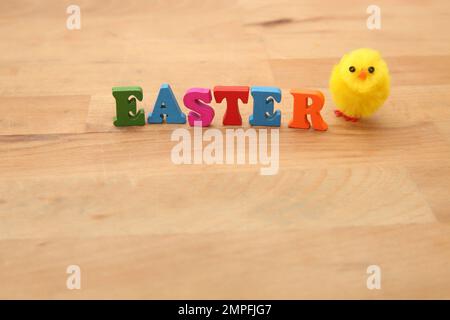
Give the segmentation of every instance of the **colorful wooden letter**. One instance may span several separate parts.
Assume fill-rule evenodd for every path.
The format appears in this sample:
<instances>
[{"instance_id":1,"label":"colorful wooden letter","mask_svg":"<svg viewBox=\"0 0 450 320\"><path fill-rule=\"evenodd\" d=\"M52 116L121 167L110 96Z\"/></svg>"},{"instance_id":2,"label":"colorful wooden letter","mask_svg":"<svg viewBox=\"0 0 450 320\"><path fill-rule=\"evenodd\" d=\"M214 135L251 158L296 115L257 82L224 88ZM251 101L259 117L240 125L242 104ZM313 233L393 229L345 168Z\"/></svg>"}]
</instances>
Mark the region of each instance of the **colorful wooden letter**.
<instances>
[{"instance_id":1,"label":"colorful wooden letter","mask_svg":"<svg viewBox=\"0 0 450 320\"><path fill-rule=\"evenodd\" d=\"M139 109L137 112L136 99L142 102L143 96L142 87L112 87L112 93L116 101L116 117L114 121L114 125L118 127L125 126L140 126L145 125L145 114L143 109Z\"/></svg>"},{"instance_id":2,"label":"colorful wooden letter","mask_svg":"<svg viewBox=\"0 0 450 320\"><path fill-rule=\"evenodd\" d=\"M153 111L149 115L147 121L149 124L162 123L165 117L166 123L175 123L182 124L186 123L186 116L181 110L169 84L162 84L156 101L154 107Z\"/></svg>"},{"instance_id":3,"label":"colorful wooden letter","mask_svg":"<svg viewBox=\"0 0 450 320\"><path fill-rule=\"evenodd\" d=\"M309 114L311 118L312 126L315 130L323 131L327 130L328 126L321 116L320 112L323 107L324 103L324 98L323 94L319 91L309 90L304 90L294 89L289 92L294 96L293 119L289 122L288 126L292 128L296 128L309 129L311 125L307 118L307 114ZM311 99L311 103L312 104L308 105L308 100Z\"/></svg>"},{"instance_id":4,"label":"colorful wooden letter","mask_svg":"<svg viewBox=\"0 0 450 320\"><path fill-rule=\"evenodd\" d=\"M189 112L188 117L188 121L190 126L194 126L194 122L200 121L203 127L206 127L210 125L214 117L215 113L213 108L203 102L210 103L212 100L211 89L201 88L190 88L186 93L183 99L184 105L188 108L193 111Z\"/></svg>"},{"instance_id":5,"label":"colorful wooden letter","mask_svg":"<svg viewBox=\"0 0 450 320\"><path fill-rule=\"evenodd\" d=\"M248 102L249 90L249 86L216 86L214 89L214 97L217 103L221 103L225 99L227 103L226 111L223 118L223 125L227 125L242 126L242 119L239 110L239 100L246 104Z\"/></svg>"},{"instance_id":6,"label":"colorful wooden letter","mask_svg":"<svg viewBox=\"0 0 450 320\"><path fill-rule=\"evenodd\" d=\"M274 100L279 103L281 100L281 89L274 87L251 87L251 94L254 100L253 110L253 114L250 116L249 121L252 126L280 126L281 120L281 111L279 110L274 111Z\"/></svg>"}]
</instances>

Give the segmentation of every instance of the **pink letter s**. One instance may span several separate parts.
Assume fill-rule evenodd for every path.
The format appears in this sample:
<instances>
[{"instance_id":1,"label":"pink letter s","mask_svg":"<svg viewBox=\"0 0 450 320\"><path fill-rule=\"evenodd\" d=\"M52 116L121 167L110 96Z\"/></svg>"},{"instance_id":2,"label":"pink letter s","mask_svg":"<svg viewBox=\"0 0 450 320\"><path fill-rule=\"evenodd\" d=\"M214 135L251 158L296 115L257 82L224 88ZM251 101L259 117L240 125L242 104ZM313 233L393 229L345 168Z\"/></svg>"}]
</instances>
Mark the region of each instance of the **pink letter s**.
<instances>
[{"instance_id":1,"label":"pink letter s","mask_svg":"<svg viewBox=\"0 0 450 320\"><path fill-rule=\"evenodd\" d=\"M186 93L183 99L184 105L189 109L194 110L188 113L188 121L190 126L194 126L194 122L201 121L203 127L206 127L210 125L215 115L214 109L202 102L210 103L212 100L212 95L210 89L200 88L190 88Z\"/></svg>"}]
</instances>

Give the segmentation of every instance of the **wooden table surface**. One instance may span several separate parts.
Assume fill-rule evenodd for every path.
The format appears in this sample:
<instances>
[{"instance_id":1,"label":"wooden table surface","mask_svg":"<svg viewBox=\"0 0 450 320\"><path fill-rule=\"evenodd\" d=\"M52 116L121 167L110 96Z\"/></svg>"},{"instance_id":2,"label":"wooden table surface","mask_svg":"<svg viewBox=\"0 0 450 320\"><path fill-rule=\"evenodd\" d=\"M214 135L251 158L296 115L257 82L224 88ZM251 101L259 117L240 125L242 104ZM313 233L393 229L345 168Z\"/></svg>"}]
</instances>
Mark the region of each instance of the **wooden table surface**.
<instances>
[{"instance_id":1,"label":"wooden table surface","mask_svg":"<svg viewBox=\"0 0 450 320\"><path fill-rule=\"evenodd\" d=\"M0 285L0 298L370 298L450 298L450 6L448 1L377 1L382 13L382 30L369 30L366 26L366 1L221 1L76 1L81 9L81 30L66 29L67 7L72 1L26 1L0 2ZM175 165L170 159L172 130L189 125L147 125L143 127L114 128L115 102L110 90L115 86L142 86L145 98L137 105L150 113L161 83L170 83L180 103L187 88L220 85L278 86L282 89L280 141L280 167L277 176L260 176L259 165ZM367 46L380 50L391 68L392 93L384 108L369 120L351 124L335 117L327 85L332 66L346 51ZM299 86L322 90L327 99L323 114L330 127L326 133L286 128L292 113L292 98L288 90ZM66 267L75 264L81 267L81 290L68 290ZM379 265L382 277L380 290L367 290L368 265ZM223 131L224 104L212 104L217 113L212 126ZM252 101L240 107L247 130Z\"/></svg>"}]
</instances>

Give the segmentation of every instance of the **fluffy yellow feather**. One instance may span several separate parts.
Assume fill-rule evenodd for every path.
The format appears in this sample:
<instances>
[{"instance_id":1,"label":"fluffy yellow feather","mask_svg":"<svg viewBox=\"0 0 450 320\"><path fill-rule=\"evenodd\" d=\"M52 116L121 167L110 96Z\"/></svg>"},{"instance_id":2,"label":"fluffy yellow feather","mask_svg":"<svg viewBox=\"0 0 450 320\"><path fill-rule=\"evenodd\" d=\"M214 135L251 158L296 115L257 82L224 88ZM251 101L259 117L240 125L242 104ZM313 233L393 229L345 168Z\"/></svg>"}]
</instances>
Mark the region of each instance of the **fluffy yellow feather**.
<instances>
[{"instance_id":1,"label":"fluffy yellow feather","mask_svg":"<svg viewBox=\"0 0 450 320\"><path fill-rule=\"evenodd\" d=\"M344 55L338 64L334 66L330 79L329 86L337 110L335 112L337 116L342 116L347 120L356 121L360 118L370 116L380 108L384 103L389 95L390 89L390 78L388 66L381 56L379 52L368 48L360 48Z\"/></svg>"}]
</instances>

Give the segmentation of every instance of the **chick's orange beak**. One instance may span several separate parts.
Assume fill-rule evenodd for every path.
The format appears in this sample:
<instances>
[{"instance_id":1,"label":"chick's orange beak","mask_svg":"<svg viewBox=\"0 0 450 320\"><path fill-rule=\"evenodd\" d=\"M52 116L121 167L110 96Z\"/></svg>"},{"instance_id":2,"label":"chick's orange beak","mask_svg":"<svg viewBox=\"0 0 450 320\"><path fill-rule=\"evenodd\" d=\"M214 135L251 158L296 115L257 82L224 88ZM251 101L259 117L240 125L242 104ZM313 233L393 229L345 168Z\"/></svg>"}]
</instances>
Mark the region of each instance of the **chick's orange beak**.
<instances>
[{"instance_id":1,"label":"chick's orange beak","mask_svg":"<svg viewBox=\"0 0 450 320\"><path fill-rule=\"evenodd\" d=\"M361 70L361 71L358 76L359 79L364 80L367 78L367 72L365 70Z\"/></svg>"}]
</instances>

